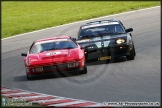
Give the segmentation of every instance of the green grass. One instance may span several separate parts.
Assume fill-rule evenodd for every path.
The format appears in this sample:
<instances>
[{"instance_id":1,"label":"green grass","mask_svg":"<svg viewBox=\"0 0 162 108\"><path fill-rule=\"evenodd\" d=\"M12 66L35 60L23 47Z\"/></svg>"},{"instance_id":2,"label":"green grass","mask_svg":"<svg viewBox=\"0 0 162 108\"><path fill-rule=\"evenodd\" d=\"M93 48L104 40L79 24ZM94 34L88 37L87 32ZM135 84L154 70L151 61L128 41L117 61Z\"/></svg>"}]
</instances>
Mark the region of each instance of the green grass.
<instances>
[{"instance_id":1,"label":"green grass","mask_svg":"<svg viewBox=\"0 0 162 108\"><path fill-rule=\"evenodd\" d=\"M1 8L2 14L2 21L1 19L2 25L2 29L1 38L4 38L18 34L37 30L49 27L60 25L77 21L82 20L88 19L96 17L108 15L123 12L133 10L150 7L155 6L160 6L160 1L154 1L150 2L142 1L144 2L136 1L121 1L119 2L107 1L98 2L100 1L87 2L83 1L63 2L52 2L48 1L48 2L43 1L35 2L37 1L32 2L26 1L20 2L22 1L17 1L13 2L9 1L2 1L2 10Z\"/></svg>"}]
</instances>

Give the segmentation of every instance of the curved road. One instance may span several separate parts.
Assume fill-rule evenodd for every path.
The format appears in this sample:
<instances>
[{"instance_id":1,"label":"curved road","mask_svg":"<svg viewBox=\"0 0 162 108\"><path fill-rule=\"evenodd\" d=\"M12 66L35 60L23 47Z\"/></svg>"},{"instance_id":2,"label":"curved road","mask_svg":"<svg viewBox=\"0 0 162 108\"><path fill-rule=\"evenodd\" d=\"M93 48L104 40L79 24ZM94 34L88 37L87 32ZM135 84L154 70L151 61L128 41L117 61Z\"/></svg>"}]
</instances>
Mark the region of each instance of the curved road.
<instances>
[{"instance_id":1,"label":"curved road","mask_svg":"<svg viewBox=\"0 0 162 108\"><path fill-rule=\"evenodd\" d=\"M155 8L139 11L138 11L100 18L100 20L105 19L118 19L122 21L126 28L132 27L135 30L132 32L137 55L134 61L127 61L123 58L118 59L116 62L107 64L103 63L94 63L88 64L88 73L83 75L71 75L64 77L57 75L54 77L41 78L34 80L28 81L26 80L24 64L23 63L23 57L20 56L21 52L26 52L33 41L37 39L55 36L64 35L69 35L75 37L77 33L79 26L87 21L72 24L48 29L36 32L24 34L21 36L9 39L2 40L2 62L1 60L2 67L1 76L2 85L10 86L16 88L47 94L79 99L92 101L99 102L105 102L103 101L112 102L126 101L143 102L155 102L160 101L160 85L161 80L160 65L160 36L161 32L160 27L160 6ZM93 19L90 21L99 20L97 19Z\"/></svg>"}]
</instances>

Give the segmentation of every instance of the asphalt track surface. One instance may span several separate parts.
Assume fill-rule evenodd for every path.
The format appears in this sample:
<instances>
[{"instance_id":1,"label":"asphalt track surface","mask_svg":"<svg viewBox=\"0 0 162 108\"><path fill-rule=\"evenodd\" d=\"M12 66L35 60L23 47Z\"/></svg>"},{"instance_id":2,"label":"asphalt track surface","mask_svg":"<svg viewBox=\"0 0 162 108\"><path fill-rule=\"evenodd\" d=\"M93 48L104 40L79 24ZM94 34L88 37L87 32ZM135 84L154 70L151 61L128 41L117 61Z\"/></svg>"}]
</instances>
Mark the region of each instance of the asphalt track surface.
<instances>
[{"instance_id":1,"label":"asphalt track surface","mask_svg":"<svg viewBox=\"0 0 162 108\"><path fill-rule=\"evenodd\" d=\"M138 102L155 102L160 101L161 91L161 70L160 66L161 62L160 55L160 36L161 32L160 27L161 20L160 19L160 7L155 8L123 14L101 18L100 20L107 19L118 19L122 21L126 28L132 27L134 30L132 33L135 47L136 49L136 55L135 60L127 61L125 57L119 58L116 62L104 63L96 62L88 64L88 73L83 75L70 75L66 76L56 75L52 77L38 78L37 79L28 81L26 78L25 70L23 61L23 57L20 56L22 52L26 52L33 41L37 39L55 36L66 35L75 37L80 25L84 23L82 22L48 29L37 32L26 34L22 36L2 40L2 58L1 62L2 64L1 79L2 85L10 86L16 88L42 93L59 96L73 98L98 102L117 102L121 101Z\"/></svg>"}]
</instances>

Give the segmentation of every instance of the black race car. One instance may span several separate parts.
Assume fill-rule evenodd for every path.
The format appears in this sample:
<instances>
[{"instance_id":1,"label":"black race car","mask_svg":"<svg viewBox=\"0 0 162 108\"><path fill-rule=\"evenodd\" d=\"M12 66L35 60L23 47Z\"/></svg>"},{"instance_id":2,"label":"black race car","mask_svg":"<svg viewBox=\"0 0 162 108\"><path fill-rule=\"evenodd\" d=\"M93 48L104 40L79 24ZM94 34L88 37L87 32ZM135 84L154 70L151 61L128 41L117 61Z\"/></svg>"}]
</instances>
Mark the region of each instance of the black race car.
<instances>
[{"instance_id":1,"label":"black race car","mask_svg":"<svg viewBox=\"0 0 162 108\"><path fill-rule=\"evenodd\" d=\"M104 20L100 21L90 22L80 26L80 28L78 34L78 39L75 41L83 48L84 48L85 53L86 61L101 60L113 60L118 57L125 56L126 56L127 60L134 60L134 58L136 54L134 44L132 39L132 35L130 32L134 31L133 30L132 28L125 29L124 25L122 24L120 20Z\"/></svg>"}]
</instances>

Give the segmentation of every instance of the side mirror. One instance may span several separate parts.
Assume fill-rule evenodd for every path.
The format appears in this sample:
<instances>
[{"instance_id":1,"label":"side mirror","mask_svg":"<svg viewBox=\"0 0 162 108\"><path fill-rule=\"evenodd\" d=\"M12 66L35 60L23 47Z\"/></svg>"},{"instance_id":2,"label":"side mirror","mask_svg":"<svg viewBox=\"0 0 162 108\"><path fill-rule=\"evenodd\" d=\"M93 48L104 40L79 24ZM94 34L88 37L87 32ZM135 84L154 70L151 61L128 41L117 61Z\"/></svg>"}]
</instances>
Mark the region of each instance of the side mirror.
<instances>
[{"instance_id":1,"label":"side mirror","mask_svg":"<svg viewBox=\"0 0 162 108\"><path fill-rule=\"evenodd\" d=\"M76 38L71 38L75 41L76 41Z\"/></svg>"},{"instance_id":2,"label":"side mirror","mask_svg":"<svg viewBox=\"0 0 162 108\"><path fill-rule=\"evenodd\" d=\"M79 48L84 49L84 47L82 46Z\"/></svg>"},{"instance_id":3,"label":"side mirror","mask_svg":"<svg viewBox=\"0 0 162 108\"><path fill-rule=\"evenodd\" d=\"M131 28L125 29L126 32L129 33L127 32L132 32L134 30Z\"/></svg>"},{"instance_id":4,"label":"side mirror","mask_svg":"<svg viewBox=\"0 0 162 108\"><path fill-rule=\"evenodd\" d=\"M21 53L21 56L27 56L27 53Z\"/></svg>"}]
</instances>

